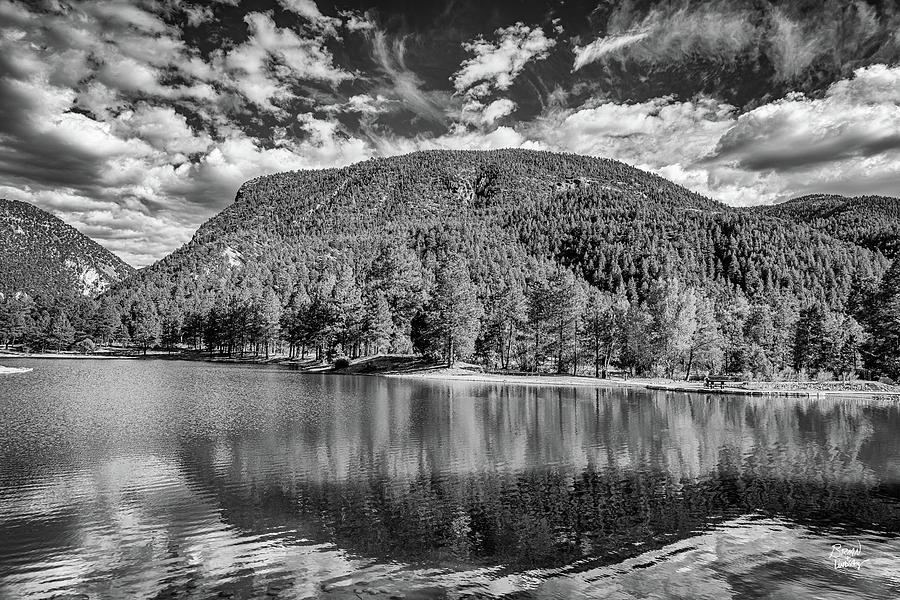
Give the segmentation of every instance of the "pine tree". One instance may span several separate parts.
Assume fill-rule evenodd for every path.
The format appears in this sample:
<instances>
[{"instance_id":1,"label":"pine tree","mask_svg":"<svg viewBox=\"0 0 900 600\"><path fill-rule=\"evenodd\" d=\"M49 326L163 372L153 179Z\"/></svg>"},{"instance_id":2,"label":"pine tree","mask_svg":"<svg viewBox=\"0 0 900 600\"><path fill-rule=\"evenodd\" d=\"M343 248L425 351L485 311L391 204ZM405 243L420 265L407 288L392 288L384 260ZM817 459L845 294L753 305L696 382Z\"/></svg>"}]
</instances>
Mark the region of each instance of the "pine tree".
<instances>
[{"instance_id":1,"label":"pine tree","mask_svg":"<svg viewBox=\"0 0 900 600\"><path fill-rule=\"evenodd\" d=\"M385 352L389 347L393 332L393 322L389 304L386 297L383 293L377 293L367 301L365 321L365 340L370 352L377 354Z\"/></svg>"},{"instance_id":2,"label":"pine tree","mask_svg":"<svg viewBox=\"0 0 900 600\"><path fill-rule=\"evenodd\" d=\"M54 347L57 351L70 346L74 343L75 330L65 313L61 311L57 311L51 318L46 335L46 343Z\"/></svg>"},{"instance_id":3,"label":"pine tree","mask_svg":"<svg viewBox=\"0 0 900 600\"><path fill-rule=\"evenodd\" d=\"M458 358L471 356L479 330L479 321L482 315L482 309L476 295L468 270L460 258L452 257L441 264L436 274L434 292L424 311L423 325L417 336L418 346L427 352L441 356L449 368Z\"/></svg>"},{"instance_id":4,"label":"pine tree","mask_svg":"<svg viewBox=\"0 0 900 600\"><path fill-rule=\"evenodd\" d=\"M867 320L871 338L866 347L869 366L876 372L895 379L900 379L900 257L894 262L881 281L873 303L871 315Z\"/></svg>"}]
</instances>

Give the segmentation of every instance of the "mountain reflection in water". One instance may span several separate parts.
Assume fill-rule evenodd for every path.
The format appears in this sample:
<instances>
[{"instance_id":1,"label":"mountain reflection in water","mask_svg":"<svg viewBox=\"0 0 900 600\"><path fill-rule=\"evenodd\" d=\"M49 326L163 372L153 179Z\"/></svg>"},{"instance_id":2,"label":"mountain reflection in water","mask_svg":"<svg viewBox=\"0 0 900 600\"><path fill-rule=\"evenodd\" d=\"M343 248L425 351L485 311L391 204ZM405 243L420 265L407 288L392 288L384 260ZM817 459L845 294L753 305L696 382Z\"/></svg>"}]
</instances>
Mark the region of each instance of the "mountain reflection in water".
<instances>
[{"instance_id":1,"label":"mountain reflection in water","mask_svg":"<svg viewBox=\"0 0 900 600\"><path fill-rule=\"evenodd\" d=\"M277 369L146 362L39 361L36 371L0 389L0 574L0 597L51 597L62 593L106 597L309 597L402 596L669 597L769 597L776 595L879 598L900 596L900 486L900 411L895 405L842 400L747 399L615 389L553 388L303 375ZM834 543L861 544L860 570L835 569L828 555Z\"/></svg>"}]
</instances>

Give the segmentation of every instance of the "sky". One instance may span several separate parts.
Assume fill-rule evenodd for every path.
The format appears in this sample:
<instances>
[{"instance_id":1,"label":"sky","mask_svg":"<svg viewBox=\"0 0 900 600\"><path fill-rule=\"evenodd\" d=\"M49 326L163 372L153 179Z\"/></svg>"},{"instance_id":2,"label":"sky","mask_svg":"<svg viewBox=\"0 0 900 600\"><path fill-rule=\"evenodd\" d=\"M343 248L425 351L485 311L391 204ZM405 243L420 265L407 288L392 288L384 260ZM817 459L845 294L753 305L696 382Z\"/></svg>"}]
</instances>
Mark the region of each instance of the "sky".
<instances>
[{"instance_id":1,"label":"sky","mask_svg":"<svg viewBox=\"0 0 900 600\"><path fill-rule=\"evenodd\" d=\"M29 201L55 214L135 266L149 265L188 241L199 225L231 203L240 184L248 179L277 171L341 166L369 158L434 148L477 149L516 147L571 152L612 158L659 174L700 193L732 205L761 205L812 193L900 195L900 6L892 0L735 0L731 1L631 0L395 0L282 0L190 2L186 0L0 1L0 197Z\"/></svg>"}]
</instances>

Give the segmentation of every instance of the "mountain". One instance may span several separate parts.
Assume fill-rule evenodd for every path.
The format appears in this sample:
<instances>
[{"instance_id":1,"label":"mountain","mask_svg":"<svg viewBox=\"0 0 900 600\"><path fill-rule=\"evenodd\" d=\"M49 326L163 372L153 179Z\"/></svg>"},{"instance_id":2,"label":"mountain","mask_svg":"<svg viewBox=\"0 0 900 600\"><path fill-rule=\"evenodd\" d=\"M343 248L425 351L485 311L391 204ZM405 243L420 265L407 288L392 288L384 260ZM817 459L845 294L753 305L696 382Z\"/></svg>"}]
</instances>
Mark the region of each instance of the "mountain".
<instances>
[{"instance_id":1,"label":"mountain","mask_svg":"<svg viewBox=\"0 0 900 600\"><path fill-rule=\"evenodd\" d=\"M273 293L284 307L296 298L310 298L316 290L349 284L365 292L396 271L421 278L426 289L433 279L436 265L446 255L463 255L482 301L514 281L522 282L536 273L563 266L594 287L642 300L660 276L678 277L683 283L729 293L739 291L751 296L776 293L841 307L857 272L881 274L888 264L881 254L782 218L739 210L701 196L664 179L612 160L528 150L441 151L370 160L340 169L288 172L254 179L241 186L234 203L202 226L187 245L119 286L111 293L127 304L127 298L148 298L161 310L176 307L180 313L205 310L225 298Z\"/></svg>"},{"instance_id":2,"label":"mountain","mask_svg":"<svg viewBox=\"0 0 900 600\"><path fill-rule=\"evenodd\" d=\"M98 294L131 274L135 270L103 247L54 216L30 204L20 201L0 199L0 293L10 296L23 291L31 296L40 295L55 297L73 294L91 296Z\"/></svg>"},{"instance_id":3,"label":"mountain","mask_svg":"<svg viewBox=\"0 0 900 600\"><path fill-rule=\"evenodd\" d=\"M900 257L900 199L891 197L877 196L847 197L836 195L809 195L775 205L755 208L760 213L796 223L804 223L831 236L881 253L890 258Z\"/></svg>"}]
</instances>

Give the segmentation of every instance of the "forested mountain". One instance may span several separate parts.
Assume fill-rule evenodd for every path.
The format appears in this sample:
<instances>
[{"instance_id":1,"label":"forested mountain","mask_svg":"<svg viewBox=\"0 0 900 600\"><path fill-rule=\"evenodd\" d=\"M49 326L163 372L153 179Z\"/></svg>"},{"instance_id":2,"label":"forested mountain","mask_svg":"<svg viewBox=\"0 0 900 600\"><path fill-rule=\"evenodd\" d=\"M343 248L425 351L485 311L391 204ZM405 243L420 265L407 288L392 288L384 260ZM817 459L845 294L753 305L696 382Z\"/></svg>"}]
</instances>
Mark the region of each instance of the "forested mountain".
<instances>
[{"instance_id":1,"label":"forested mountain","mask_svg":"<svg viewBox=\"0 0 900 600\"><path fill-rule=\"evenodd\" d=\"M117 340L141 347L184 345L230 354L266 354L284 344L290 355L328 360L387 352L416 352L449 362L465 357L494 368L598 374L611 366L672 377L721 370L764 377L851 376L864 367L873 375L900 377L900 363L883 360L900 341L891 331L900 327L900 269L882 254L780 215L727 207L646 172L609 160L537 151L502 150L485 152L431 151L368 161L340 169L283 173L251 180L241 187L233 204L203 225L187 245L107 291L95 308L72 319L76 339L89 335L102 342ZM5 337L29 342L28 325ZM46 334L29 343L45 346L61 336ZM33 329L53 332L53 320ZM20 314L28 308L12 307L9 314Z\"/></svg>"},{"instance_id":2,"label":"forested mountain","mask_svg":"<svg viewBox=\"0 0 900 600\"><path fill-rule=\"evenodd\" d=\"M831 236L882 253L891 259L900 255L900 198L878 196L846 197L835 195L810 195L791 200L777 205L759 207L753 210L759 213L798 223L805 223Z\"/></svg>"},{"instance_id":3,"label":"forested mountain","mask_svg":"<svg viewBox=\"0 0 900 600\"><path fill-rule=\"evenodd\" d=\"M9 296L22 292L30 296L48 296L52 297L78 295L94 296L131 274L134 269L110 252L56 217L25 202L0 199L0 293Z\"/></svg>"},{"instance_id":4,"label":"forested mountain","mask_svg":"<svg viewBox=\"0 0 900 600\"><path fill-rule=\"evenodd\" d=\"M184 309L197 308L235 290L257 291L260 286L271 288L284 305L296 296L305 296L323 280L349 278L362 285L387 261L414 260L416 269L433 275L435 258L443 254L461 255L483 297L514 279L521 283L539 267L568 266L583 279L606 291L626 293L630 299L645 299L653 282L662 276L677 277L685 284L744 291L750 296L776 291L820 300L840 308L856 273L881 274L887 261L871 252L779 219L744 213L698 195L661 178L610 160L533 151L502 150L488 152L428 151L395 158L371 160L342 169L283 173L251 180L242 187L234 204L202 226L190 243L114 292L118 295L140 290L157 303L173 303Z\"/></svg>"}]
</instances>

